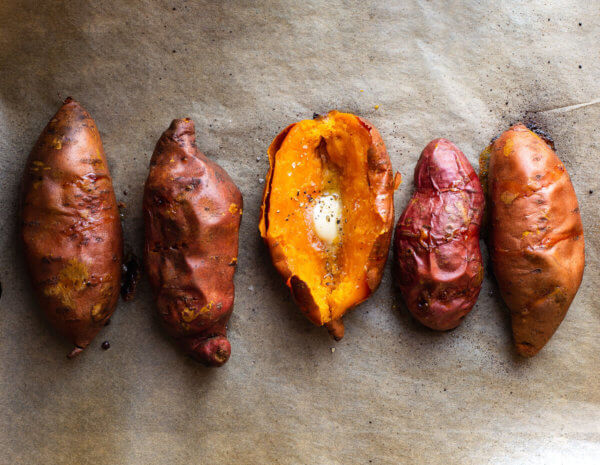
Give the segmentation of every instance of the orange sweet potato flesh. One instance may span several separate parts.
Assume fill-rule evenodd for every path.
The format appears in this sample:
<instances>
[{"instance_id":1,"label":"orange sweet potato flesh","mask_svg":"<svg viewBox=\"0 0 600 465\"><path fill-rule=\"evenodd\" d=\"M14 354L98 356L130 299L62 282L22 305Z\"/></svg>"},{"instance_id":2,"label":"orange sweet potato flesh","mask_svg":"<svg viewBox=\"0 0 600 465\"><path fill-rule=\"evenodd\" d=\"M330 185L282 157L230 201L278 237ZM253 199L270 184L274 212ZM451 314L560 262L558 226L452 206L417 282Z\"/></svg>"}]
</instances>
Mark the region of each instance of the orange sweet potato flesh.
<instances>
[{"instance_id":1,"label":"orange sweet potato flesh","mask_svg":"<svg viewBox=\"0 0 600 465\"><path fill-rule=\"evenodd\" d=\"M113 313L119 297L122 256L122 233L120 219L110 174L98 130L92 118L78 102L68 98L44 129L29 156L22 183L22 226L21 233L27 265L40 305L51 325L75 346L68 357L74 357L86 348Z\"/></svg>"},{"instance_id":2,"label":"orange sweet potato flesh","mask_svg":"<svg viewBox=\"0 0 600 465\"><path fill-rule=\"evenodd\" d=\"M233 279L238 257L238 235L243 206L241 193L226 172L197 149L194 122L188 118L174 120L158 141L152 157L144 192L143 207L145 226L145 255L146 269L155 295L158 312L162 324L185 352L198 361L209 366L221 366L230 358L231 347L226 335L227 324L233 309L234 297Z\"/></svg>"},{"instance_id":3,"label":"orange sweet potato flesh","mask_svg":"<svg viewBox=\"0 0 600 465\"><path fill-rule=\"evenodd\" d=\"M415 192L397 223L394 240L396 281L408 309L415 318L427 327L437 330L448 330L456 327L471 310L479 295L483 277L483 266L479 243L479 234L484 205L484 195L476 173L462 152L449 140L437 139L430 142L423 151L416 166L414 178Z\"/></svg>"},{"instance_id":4,"label":"orange sweet potato flesh","mask_svg":"<svg viewBox=\"0 0 600 465\"><path fill-rule=\"evenodd\" d=\"M521 356L530 357L539 352L552 336L562 321L581 283L584 267L584 236L577 198L566 169L550 146L541 138L522 124L517 124L505 132L492 144L488 172L488 183L490 206L490 234L489 243L494 272L503 298L511 312L513 335L517 351Z\"/></svg>"},{"instance_id":5,"label":"orange sweet potato flesh","mask_svg":"<svg viewBox=\"0 0 600 465\"><path fill-rule=\"evenodd\" d=\"M388 253L394 216L393 193L396 186L390 160L379 132L367 121L351 114L332 111L327 116L291 124L275 138L268 150L270 165L266 180L259 226L261 235L268 245L274 265L285 280L302 312L316 325L326 325L333 337L339 340L343 337L344 329L341 318L347 310L368 298L379 285ZM343 208L339 228L341 232L336 243L325 243L315 232L311 213L317 199L333 185L339 192Z\"/></svg>"}]
</instances>

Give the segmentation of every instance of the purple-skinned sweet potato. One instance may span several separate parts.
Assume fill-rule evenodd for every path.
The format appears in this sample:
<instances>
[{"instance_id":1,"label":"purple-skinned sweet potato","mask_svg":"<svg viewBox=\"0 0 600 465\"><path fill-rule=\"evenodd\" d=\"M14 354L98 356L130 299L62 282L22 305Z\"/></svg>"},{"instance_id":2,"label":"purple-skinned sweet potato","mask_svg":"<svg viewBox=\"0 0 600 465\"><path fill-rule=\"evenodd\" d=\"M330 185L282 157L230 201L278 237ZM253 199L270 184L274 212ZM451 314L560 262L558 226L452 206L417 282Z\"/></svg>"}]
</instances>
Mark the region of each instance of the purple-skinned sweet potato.
<instances>
[{"instance_id":1,"label":"purple-skinned sweet potato","mask_svg":"<svg viewBox=\"0 0 600 465\"><path fill-rule=\"evenodd\" d=\"M150 171L145 187L143 205L145 225L145 262L162 324L183 350L195 359L209 366L222 366L230 357L231 347L226 335L227 324L233 309L234 295L233 279L238 257L238 235L242 212L242 195L226 172L197 149L194 122L187 118L174 120L158 141L151 160Z\"/></svg>"},{"instance_id":2,"label":"purple-skinned sweet potato","mask_svg":"<svg viewBox=\"0 0 600 465\"><path fill-rule=\"evenodd\" d=\"M396 281L408 309L415 318L427 327L437 330L448 330L456 327L471 310L478 298L484 273L479 243L479 234L484 205L484 195L476 173L462 152L449 140L437 139L430 142L424 149L416 166L414 178L415 190L409 203L397 223L394 242L395 257L394 261Z\"/></svg>"}]
</instances>

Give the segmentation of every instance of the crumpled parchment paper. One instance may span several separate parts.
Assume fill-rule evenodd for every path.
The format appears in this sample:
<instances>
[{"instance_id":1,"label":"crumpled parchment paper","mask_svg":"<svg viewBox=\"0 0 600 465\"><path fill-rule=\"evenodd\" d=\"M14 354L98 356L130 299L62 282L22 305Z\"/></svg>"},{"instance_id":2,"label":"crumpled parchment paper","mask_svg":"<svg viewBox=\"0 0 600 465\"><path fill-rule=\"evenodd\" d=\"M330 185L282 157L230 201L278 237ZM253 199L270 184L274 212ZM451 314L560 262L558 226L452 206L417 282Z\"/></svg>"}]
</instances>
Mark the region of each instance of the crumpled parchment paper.
<instances>
[{"instance_id":1,"label":"crumpled parchment paper","mask_svg":"<svg viewBox=\"0 0 600 465\"><path fill-rule=\"evenodd\" d=\"M600 462L600 308L599 273L600 151L600 18L595 1L311 1L73 0L69 1L3 0L0 6L0 275L4 292L0 302L0 447L3 464L312 464L595 464ZM587 267L582 285L563 324L545 349L532 360L517 359L512 351L508 312L488 269L478 304L459 329L438 335L413 322L393 288L389 264L378 293L345 317L346 337L336 344L323 328L313 327L294 306L258 235L257 223L268 144L285 125L332 109L350 111L370 119L384 136L394 167L405 179L395 196L397 217L412 193L412 173L421 150L432 138L445 137L457 144L476 167L479 152L510 123L529 116L555 137L557 152L569 170L579 199L586 236ZM222 369L206 369L181 355L159 326L146 280L133 303L121 302L111 322L82 356L70 362L64 357L70 347L46 326L34 302L18 244L18 186L27 155L42 129L67 95L76 98L88 109L99 126L119 199L127 204L124 226L126 241L140 255L142 250L141 197L150 157L157 139L173 118L188 116L196 121L199 148L227 169L244 194L245 206L241 232L235 311L230 323L231 359ZM99 348L104 339L111 342L108 352Z\"/></svg>"}]
</instances>

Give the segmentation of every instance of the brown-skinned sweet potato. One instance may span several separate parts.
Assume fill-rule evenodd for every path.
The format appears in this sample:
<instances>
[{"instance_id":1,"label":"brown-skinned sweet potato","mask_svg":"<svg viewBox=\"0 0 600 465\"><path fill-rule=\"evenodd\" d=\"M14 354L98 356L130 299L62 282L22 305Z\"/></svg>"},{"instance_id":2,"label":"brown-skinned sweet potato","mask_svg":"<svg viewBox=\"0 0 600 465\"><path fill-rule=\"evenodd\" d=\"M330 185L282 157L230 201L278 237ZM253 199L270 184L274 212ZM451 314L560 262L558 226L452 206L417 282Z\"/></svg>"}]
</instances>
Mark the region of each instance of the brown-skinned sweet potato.
<instances>
[{"instance_id":1,"label":"brown-skinned sweet potato","mask_svg":"<svg viewBox=\"0 0 600 465\"><path fill-rule=\"evenodd\" d=\"M155 296L159 316L163 325L184 351L195 359L209 366L220 366L229 359L231 347L226 335L227 324L233 309L234 295L233 279L238 257L238 235L242 212L242 195L226 172L197 149L194 122L188 118L174 120L158 141L151 160L150 171L144 190L143 210L145 223L145 257L146 267Z\"/></svg>"},{"instance_id":2,"label":"brown-skinned sweet potato","mask_svg":"<svg viewBox=\"0 0 600 465\"><path fill-rule=\"evenodd\" d=\"M368 298L379 285L388 253L394 216L393 193L400 178L394 179L391 163L380 134L369 122L354 115L332 111L326 116L291 124L275 138L268 150L270 167L267 175L259 224L260 233L270 250L273 263L284 279L301 311L316 325L325 325L336 340L343 338L344 328L341 318L347 310Z\"/></svg>"},{"instance_id":3,"label":"brown-skinned sweet potato","mask_svg":"<svg viewBox=\"0 0 600 465\"><path fill-rule=\"evenodd\" d=\"M489 193L490 217L489 246L494 272L503 298L510 310L514 340L518 354L527 357L534 356L547 343L562 321L581 283L585 262L583 229L576 195L565 167L547 142L522 124L517 124L505 132L487 149L490 153L487 184Z\"/></svg>"},{"instance_id":4,"label":"brown-skinned sweet potato","mask_svg":"<svg viewBox=\"0 0 600 465\"><path fill-rule=\"evenodd\" d=\"M21 232L28 269L41 307L53 327L75 345L68 357L74 357L86 348L114 311L119 296L122 255L122 235L120 219L110 174L97 127L91 117L79 103L69 97L43 131L28 158L22 184L22 227Z\"/></svg>"},{"instance_id":5,"label":"brown-skinned sweet potato","mask_svg":"<svg viewBox=\"0 0 600 465\"><path fill-rule=\"evenodd\" d=\"M471 310L480 292L483 276L483 266L479 243L479 234L484 205L484 195L476 173L462 152L449 140L437 139L430 142L423 151L416 166L414 178L415 192L397 223L394 241L394 264L396 281L408 309L415 318L427 327L437 330L448 330L456 327Z\"/></svg>"}]
</instances>

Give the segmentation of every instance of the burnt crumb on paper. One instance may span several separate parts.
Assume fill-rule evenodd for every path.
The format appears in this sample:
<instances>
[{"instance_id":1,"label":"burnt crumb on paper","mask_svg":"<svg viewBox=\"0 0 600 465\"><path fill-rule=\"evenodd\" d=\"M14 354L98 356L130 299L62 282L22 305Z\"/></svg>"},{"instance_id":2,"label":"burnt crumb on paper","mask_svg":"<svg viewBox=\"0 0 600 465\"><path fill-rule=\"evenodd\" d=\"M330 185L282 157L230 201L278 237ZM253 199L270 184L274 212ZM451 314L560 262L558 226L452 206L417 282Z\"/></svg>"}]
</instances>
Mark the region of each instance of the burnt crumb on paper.
<instances>
[{"instance_id":1,"label":"burnt crumb on paper","mask_svg":"<svg viewBox=\"0 0 600 465\"><path fill-rule=\"evenodd\" d=\"M130 251L126 256L122 266L122 272L121 295L123 300L127 302L133 300L141 275L141 263L138 257Z\"/></svg>"}]
</instances>

